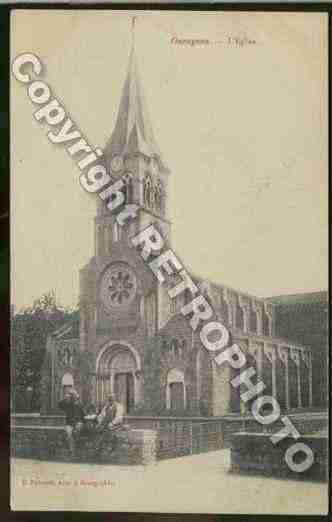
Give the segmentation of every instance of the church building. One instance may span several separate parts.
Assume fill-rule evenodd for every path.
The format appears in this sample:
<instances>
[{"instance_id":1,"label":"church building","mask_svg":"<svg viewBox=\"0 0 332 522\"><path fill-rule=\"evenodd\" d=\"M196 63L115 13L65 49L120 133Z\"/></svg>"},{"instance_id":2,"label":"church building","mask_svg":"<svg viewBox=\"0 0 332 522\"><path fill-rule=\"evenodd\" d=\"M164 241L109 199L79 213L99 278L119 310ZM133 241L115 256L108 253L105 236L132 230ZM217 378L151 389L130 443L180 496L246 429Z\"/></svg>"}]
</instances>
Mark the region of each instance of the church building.
<instances>
[{"instance_id":1,"label":"church building","mask_svg":"<svg viewBox=\"0 0 332 522\"><path fill-rule=\"evenodd\" d=\"M48 337L42 380L43 411L54 412L67 386L75 386L84 402L100 406L111 391L125 407L126 414L219 416L243 411L238 392L229 384L232 377L231 368L218 368L202 345L198 332L193 332L186 318L179 312L186 299L185 293L174 300L169 298L165 287L160 285L135 248L130 245L130 237L153 222L170 241L170 219L168 207L168 179L171 174L157 145L150 121L133 46L114 130L104 149L104 158L114 177L127 173L125 191L126 202L138 204L140 208L137 218L126 226L119 228L114 216L98 198L95 222L95 252L89 263L80 270L79 323L67 324ZM192 277L203 294L231 333L232 341L238 343L247 355L248 364L253 365L266 386L265 393L275 396L283 411L313 406L313 351L304 340L300 345L295 338L279 337L280 300L259 298L201 278ZM320 301L326 304L325 293Z\"/></svg>"}]
</instances>

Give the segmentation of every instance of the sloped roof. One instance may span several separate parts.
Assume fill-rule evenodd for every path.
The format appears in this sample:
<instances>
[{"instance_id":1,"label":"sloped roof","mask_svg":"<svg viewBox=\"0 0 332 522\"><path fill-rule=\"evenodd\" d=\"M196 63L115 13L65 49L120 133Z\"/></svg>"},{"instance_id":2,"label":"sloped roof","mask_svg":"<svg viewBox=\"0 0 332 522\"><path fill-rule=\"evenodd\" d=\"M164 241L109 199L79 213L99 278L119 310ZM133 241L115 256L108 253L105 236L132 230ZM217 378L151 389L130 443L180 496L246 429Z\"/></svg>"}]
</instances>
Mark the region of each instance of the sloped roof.
<instances>
[{"instance_id":1,"label":"sloped roof","mask_svg":"<svg viewBox=\"0 0 332 522\"><path fill-rule=\"evenodd\" d=\"M52 336L53 336L58 339L63 339L63 340L75 338L79 339L79 317L77 316L78 317L73 320L70 321L66 321L63 325L52 332Z\"/></svg>"},{"instance_id":2,"label":"sloped roof","mask_svg":"<svg viewBox=\"0 0 332 522\"><path fill-rule=\"evenodd\" d=\"M327 303L328 299L328 295L326 291L322 291L318 292L304 293L295 294L291 294L265 298L266 301L277 305L281 305L304 304L309 303L307 304L320 303Z\"/></svg>"},{"instance_id":3,"label":"sloped roof","mask_svg":"<svg viewBox=\"0 0 332 522\"><path fill-rule=\"evenodd\" d=\"M137 65L136 53L133 45L130 55L128 70L123 89L115 127L111 136L105 147L104 154L110 157L114 154L126 155L140 153L148 157L153 157L159 160L160 165L164 170L168 170L162 159L161 153L155 139L147 107L143 89Z\"/></svg>"}]
</instances>

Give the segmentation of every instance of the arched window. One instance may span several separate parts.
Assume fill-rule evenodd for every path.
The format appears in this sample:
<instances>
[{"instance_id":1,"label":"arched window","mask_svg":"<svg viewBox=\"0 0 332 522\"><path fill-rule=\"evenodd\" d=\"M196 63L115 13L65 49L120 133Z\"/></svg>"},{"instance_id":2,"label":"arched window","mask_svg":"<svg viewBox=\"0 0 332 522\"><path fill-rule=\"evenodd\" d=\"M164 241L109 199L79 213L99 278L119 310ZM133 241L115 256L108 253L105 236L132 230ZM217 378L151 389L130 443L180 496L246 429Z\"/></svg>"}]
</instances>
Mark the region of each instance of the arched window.
<instances>
[{"instance_id":1,"label":"arched window","mask_svg":"<svg viewBox=\"0 0 332 522\"><path fill-rule=\"evenodd\" d=\"M265 313L267 312L263 311L262 319L262 323L263 335L268 336L270 335L270 323L269 316Z\"/></svg>"},{"instance_id":2,"label":"arched window","mask_svg":"<svg viewBox=\"0 0 332 522\"><path fill-rule=\"evenodd\" d=\"M235 327L240 330L243 330L244 328L244 316L242 308L239 305L239 303L236 303L235 314Z\"/></svg>"},{"instance_id":3,"label":"arched window","mask_svg":"<svg viewBox=\"0 0 332 522\"><path fill-rule=\"evenodd\" d=\"M144 205L150 207L152 202L152 183L149 174L146 174L143 183L143 193Z\"/></svg>"},{"instance_id":4,"label":"arched window","mask_svg":"<svg viewBox=\"0 0 332 522\"><path fill-rule=\"evenodd\" d=\"M157 210L162 211L162 202L163 190L161 181L158 179L156 184L155 191L155 205Z\"/></svg>"},{"instance_id":5,"label":"arched window","mask_svg":"<svg viewBox=\"0 0 332 522\"><path fill-rule=\"evenodd\" d=\"M153 210L155 207L155 188L152 182L151 182L150 199L150 206Z\"/></svg>"},{"instance_id":6,"label":"arched window","mask_svg":"<svg viewBox=\"0 0 332 522\"><path fill-rule=\"evenodd\" d=\"M74 387L74 382L73 377L71 373L65 373L62 378L61 383L61 392L63 397L65 393L68 389L70 389Z\"/></svg>"},{"instance_id":7,"label":"arched window","mask_svg":"<svg viewBox=\"0 0 332 522\"><path fill-rule=\"evenodd\" d=\"M176 313L177 305L176 301L176 297L172 298L170 298L170 312L171 314L175 314Z\"/></svg>"},{"instance_id":8,"label":"arched window","mask_svg":"<svg viewBox=\"0 0 332 522\"><path fill-rule=\"evenodd\" d=\"M174 368L169 371L167 375L166 390L166 408L170 410L175 411L184 410L186 407L186 392L184 376L183 372L176 368Z\"/></svg>"},{"instance_id":9,"label":"arched window","mask_svg":"<svg viewBox=\"0 0 332 522\"><path fill-rule=\"evenodd\" d=\"M249 328L251 332L253 332L257 333L258 323L256 310L251 307L250 308L250 319Z\"/></svg>"},{"instance_id":10,"label":"arched window","mask_svg":"<svg viewBox=\"0 0 332 522\"><path fill-rule=\"evenodd\" d=\"M125 199L126 203L132 203L133 199L133 181L132 176L130 173L126 173L123 177L122 179L124 180L125 184L124 191Z\"/></svg>"}]
</instances>

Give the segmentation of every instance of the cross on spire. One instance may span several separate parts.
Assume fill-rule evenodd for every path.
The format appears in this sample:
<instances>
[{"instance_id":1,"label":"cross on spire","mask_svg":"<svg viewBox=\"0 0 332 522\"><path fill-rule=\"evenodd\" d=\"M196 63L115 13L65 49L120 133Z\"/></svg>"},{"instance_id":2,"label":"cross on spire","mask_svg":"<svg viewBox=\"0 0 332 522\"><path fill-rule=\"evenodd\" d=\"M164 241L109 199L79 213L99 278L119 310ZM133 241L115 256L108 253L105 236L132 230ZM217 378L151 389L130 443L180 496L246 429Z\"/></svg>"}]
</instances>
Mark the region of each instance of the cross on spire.
<instances>
[{"instance_id":1,"label":"cross on spire","mask_svg":"<svg viewBox=\"0 0 332 522\"><path fill-rule=\"evenodd\" d=\"M134 48L135 42L135 29L137 17L135 16L133 16L132 19L131 29L132 37L132 48Z\"/></svg>"}]
</instances>

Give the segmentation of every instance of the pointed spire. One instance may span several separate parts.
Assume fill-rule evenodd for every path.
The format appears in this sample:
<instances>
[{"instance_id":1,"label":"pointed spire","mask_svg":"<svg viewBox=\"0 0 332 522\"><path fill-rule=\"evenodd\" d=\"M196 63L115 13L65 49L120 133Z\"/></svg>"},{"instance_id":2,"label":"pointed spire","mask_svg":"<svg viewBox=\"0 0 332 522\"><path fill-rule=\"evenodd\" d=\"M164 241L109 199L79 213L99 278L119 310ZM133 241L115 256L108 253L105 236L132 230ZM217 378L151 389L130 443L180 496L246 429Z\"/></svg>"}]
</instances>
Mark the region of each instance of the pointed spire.
<instances>
[{"instance_id":1,"label":"pointed spire","mask_svg":"<svg viewBox=\"0 0 332 522\"><path fill-rule=\"evenodd\" d=\"M143 90L138 70L135 49L135 35L136 17L133 17L131 29L132 35L132 42L127 75L124 84L116 122L113 132L105 148L105 155L110 157L115 154L129 155L131 154L140 153L148 157L153 157L159 160L160 165L163 170L168 170L163 161L161 155L158 145L157 146L152 128Z\"/></svg>"},{"instance_id":2,"label":"pointed spire","mask_svg":"<svg viewBox=\"0 0 332 522\"><path fill-rule=\"evenodd\" d=\"M133 16L132 19L132 24L131 28L132 34L132 49L136 48L135 47L135 32L136 20L136 16Z\"/></svg>"}]
</instances>

